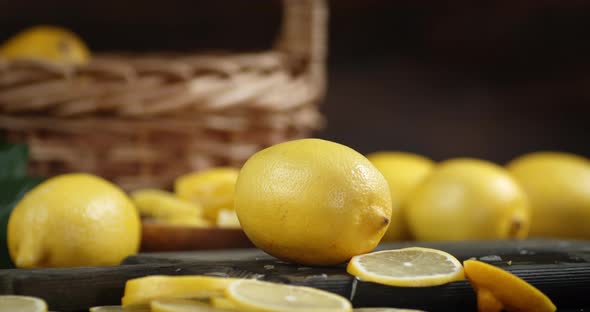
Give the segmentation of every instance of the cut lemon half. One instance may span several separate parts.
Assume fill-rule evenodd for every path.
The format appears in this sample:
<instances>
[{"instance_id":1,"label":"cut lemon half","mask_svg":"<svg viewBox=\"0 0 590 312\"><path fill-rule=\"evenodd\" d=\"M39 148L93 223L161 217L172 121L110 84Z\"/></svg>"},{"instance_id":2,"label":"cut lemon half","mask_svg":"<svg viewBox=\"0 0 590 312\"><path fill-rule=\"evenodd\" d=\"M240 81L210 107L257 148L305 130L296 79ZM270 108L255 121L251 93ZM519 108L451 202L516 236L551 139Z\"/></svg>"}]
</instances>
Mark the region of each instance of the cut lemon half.
<instances>
[{"instance_id":1,"label":"cut lemon half","mask_svg":"<svg viewBox=\"0 0 590 312\"><path fill-rule=\"evenodd\" d=\"M92 307L88 310L91 312L150 312L150 308L149 305L142 305L140 306L132 306L128 307L116 306L100 306Z\"/></svg>"},{"instance_id":2,"label":"cut lemon half","mask_svg":"<svg viewBox=\"0 0 590 312\"><path fill-rule=\"evenodd\" d=\"M476 260L464 260L465 274L477 293L479 311L500 311L503 309L510 311L525 311L548 312L556 311L556 307L548 297L536 288L518 277L506 271L492 265Z\"/></svg>"},{"instance_id":3,"label":"cut lemon half","mask_svg":"<svg viewBox=\"0 0 590 312\"><path fill-rule=\"evenodd\" d=\"M47 306L44 300L34 297L22 296L2 295L0 298L0 312L13 312L17 311L20 312L47 312Z\"/></svg>"},{"instance_id":4,"label":"cut lemon half","mask_svg":"<svg viewBox=\"0 0 590 312\"><path fill-rule=\"evenodd\" d=\"M163 299L161 300L155 300L151 302L151 311L154 312L216 312L233 311L237 310L232 310L217 308L209 305L205 303L196 301L179 299Z\"/></svg>"},{"instance_id":5,"label":"cut lemon half","mask_svg":"<svg viewBox=\"0 0 590 312\"><path fill-rule=\"evenodd\" d=\"M303 311L326 312L345 312L352 311L352 306L349 300L341 296L328 292L313 288L300 286L295 286L252 280L242 280L232 283L226 290L226 297L235 303L240 311L244 310L274 312L294 312Z\"/></svg>"},{"instance_id":6,"label":"cut lemon half","mask_svg":"<svg viewBox=\"0 0 590 312\"><path fill-rule=\"evenodd\" d=\"M148 276L127 281L123 298L122 299L122 305L126 307L131 305L146 304L153 300L165 298L194 299L206 299L216 296L223 296L225 290L231 282L236 281L236 279L218 277L202 276Z\"/></svg>"},{"instance_id":7,"label":"cut lemon half","mask_svg":"<svg viewBox=\"0 0 590 312\"><path fill-rule=\"evenodd\" d=\"M423 287L440 285L451 282L464 279L463 267L457 259L448 253L434 249L415 247L401 249L381 251L357 256L353 257L348 264L347 271L361 280L393 286L410 287Z\"/></svg>"}]
</instances>

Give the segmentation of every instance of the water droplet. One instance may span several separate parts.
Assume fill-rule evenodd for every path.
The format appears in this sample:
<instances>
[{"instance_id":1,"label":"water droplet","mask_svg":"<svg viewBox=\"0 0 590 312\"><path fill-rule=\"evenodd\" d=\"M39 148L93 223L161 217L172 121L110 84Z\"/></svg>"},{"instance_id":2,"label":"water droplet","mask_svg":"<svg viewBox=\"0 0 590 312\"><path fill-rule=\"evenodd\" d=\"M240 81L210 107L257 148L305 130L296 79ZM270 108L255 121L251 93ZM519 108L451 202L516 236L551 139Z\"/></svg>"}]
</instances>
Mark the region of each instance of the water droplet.
<instances>
[{"instance_id":1,"label":"water droplet","mask_svg":"<svg viewBox=\"0 0 590 312\"><path fill-rule=\"evenodd\" d=\"M256 274L258 273L254 274L250 277L253 279L259 279L257 280L264 278L265 276L265 274Z\"/></svg>"},{"instance_id":2,"label":"water droplet","mask_svg":"<svg viewBox=\"0 0 590 312\"><path fill-rule=\"evenodd\" d=\"M210 272L203 274L207 276L222 277L229 277L229 275L227 273L223 272Z\"/></svg>"},{"instance_id":3,"label":"water droplet","mask_svg":"<svg viewBox=\"0 0 590 312\"><path fill-rule=\"evenodd\" d=\"M306 281L320 281L327 280L328 278L327 274L323 273L322 274L312 275L307 276L303 279Z\"/></svg>"},{"instance_id":4,"label":"water droplet","mask_svg":"<svg viewBox=\"0 0 590 312\"><path fill-rule=\"evenodd\" d=\"M500 256L496 255L487 255L489 256L484 256L479 258L479 260L484 261L502 261L502 258Z\"/></svg>"},{"instance_id":5,"label":"water droplet","mask_svg":"<svg viewBox=\"0 0 590 312\"><path fill-rule=\"evenodd\" d=\"M414 265L410 262L405 262L404 261L403 266L408 267L410 267Z\"/></svg>"}]
</instances>

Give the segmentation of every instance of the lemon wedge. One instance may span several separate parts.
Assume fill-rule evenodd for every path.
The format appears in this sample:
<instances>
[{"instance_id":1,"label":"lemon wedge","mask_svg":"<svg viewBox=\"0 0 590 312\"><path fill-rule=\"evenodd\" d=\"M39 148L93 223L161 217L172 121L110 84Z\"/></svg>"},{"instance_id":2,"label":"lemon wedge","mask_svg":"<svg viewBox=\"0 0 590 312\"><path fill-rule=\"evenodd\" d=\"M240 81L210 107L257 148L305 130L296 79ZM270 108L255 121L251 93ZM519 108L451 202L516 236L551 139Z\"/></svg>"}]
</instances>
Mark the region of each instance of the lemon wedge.
<instances>
[{"instance_id":1,"label":"lemon wedge","mask_svg":"<svg viewBox=\"0 0 590 312\"><path fill-rule=\"evenodd\" d=\"M0 312L16 312L14 311L23 312L47 312L47 306L45 302L41 299L33 297L23 296L2 295L0 298Z\"/></svg>"},{"instance_id":2,"label":"lemon wedge","mask_svg":"<svg viewBox=\"0 0 590 312\"><path fill-rule=\"evenodd\" d=\"M156 299L168 298L173 299L206 299L216 296L223 296L225 290L231 282L236 281L236 279L205 276L148 276L127 281L123 298L122 299L122 305L126 307L131 305L144 304Z\"/></svg>"},{"instance_id":3,"label":"lemon wedge","mask_svg":"<svg viewBox=\"0 0 590 312\"><path fill-rule=\"evenodd\" d=\"M232 283L226 290L226 297L236 304L240 310L245 310L275 312L290 312L303 311L326 312L343 312L352 311L352 304L345 298L335 294L317 289L308 287L287 285L251 280L241 280Z\"/></svg>"},{"instance_id":4,"label":"lemon wedge","mask_svg":"<svg viewBox=\"0 0 590 312\"><path fill-rule=\"evenodd\" d=\"M419 287L434 286L464 279L463 267L459 261L451 255L445 252L434 249L415 247L400 249L382 251L356 256L351 259L347 268L347 272L365 281L373 282L392 286L413 287Z\"/></svg>"},{"instance_id":5,"label":"lemon wedge","mask_svg":"<svg viewBox=\"0 0 590 312\"><path fill-rule=\"evenodd\" d=\"M556 307L548 297L536 288L518 277L506 271L492 265L476 260L469 260L464 261L465 273L468 279L477 292L479 311L499 311L503 310L512 311L522 311L551 312L556 311Z\"/></svg>"},{"instance_id":6,"label":"lemon wedge","mask_svg":"<svg viewBox=\"0 0 590 312\"><path fill-rule=\"evenodd\" d=\"M164 299L162 300L155 300L151 302L151 311L154 312L212 312L219 311L217 312L228 311L237 311L213 307L205 303L192 300L172 299Z\"/></svg>"}]
</instances>

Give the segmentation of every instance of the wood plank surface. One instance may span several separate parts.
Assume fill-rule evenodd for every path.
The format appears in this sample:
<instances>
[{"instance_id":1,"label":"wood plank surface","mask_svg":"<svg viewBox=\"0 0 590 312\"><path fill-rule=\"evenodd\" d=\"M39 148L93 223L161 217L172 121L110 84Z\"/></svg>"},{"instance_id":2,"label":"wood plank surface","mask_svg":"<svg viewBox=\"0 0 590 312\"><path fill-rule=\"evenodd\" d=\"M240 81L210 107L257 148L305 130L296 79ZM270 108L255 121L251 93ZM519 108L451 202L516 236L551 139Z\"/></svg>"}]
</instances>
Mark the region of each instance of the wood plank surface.
<instances>
[{"instance_id":1,"label":"wood plank surface","mask_svg":"<svg viewBox=\"0 0 590 312\"><path fill-rule=\"evenodd\" d=\"M129 279L142 276L158 274L174 275L203 274L214 276L253 278L269 281L316 287L351 298L355 306L385 306L421 308L430 311L475 311L475 295L466 280L436 287L414 288L391 287L357 281L346 273L344 265L329 267L309 267L288 263L274 258L256 249L137 254L125 260L122 266L106 267L21 270L0 270L0 293L38 296L46 300L52 310L65 312L72 311L87 311L88 306L118 304L123 293L125 282ZM497 265L522 277L548 294L561 310L590 307L590 299L587 295L590 291L590 242L576 241L491 241L487 242L417 243L382 244L378 249L392 249L410 246L432 247L450 252L461 260L476 258Z\"/></svg>"}]
</instances>

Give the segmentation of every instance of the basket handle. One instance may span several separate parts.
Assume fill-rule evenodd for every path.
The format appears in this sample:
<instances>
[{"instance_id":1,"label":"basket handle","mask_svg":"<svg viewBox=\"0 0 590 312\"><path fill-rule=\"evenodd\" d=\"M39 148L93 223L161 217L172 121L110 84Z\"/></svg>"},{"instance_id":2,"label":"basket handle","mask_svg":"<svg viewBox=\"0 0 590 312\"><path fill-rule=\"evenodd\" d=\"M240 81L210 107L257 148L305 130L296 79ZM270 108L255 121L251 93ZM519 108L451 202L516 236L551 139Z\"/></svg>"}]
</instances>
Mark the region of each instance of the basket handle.
<instances>
[{"instance_id":1,"label":"basket handle","mask_svg":"<svg viewBox=\"0 0 590 312\"><path fill-rule=\"evenodd\" d=\"M296 59L305 61L308 67L305 73L309 75L310 82L316 84L315 86L323 95L325 82L325 63L327 48L327 32L328 9L325 0L283 0L283 17L281 31L276 46L280 50L292 57Z\"/></svg>"}]
</instances>

